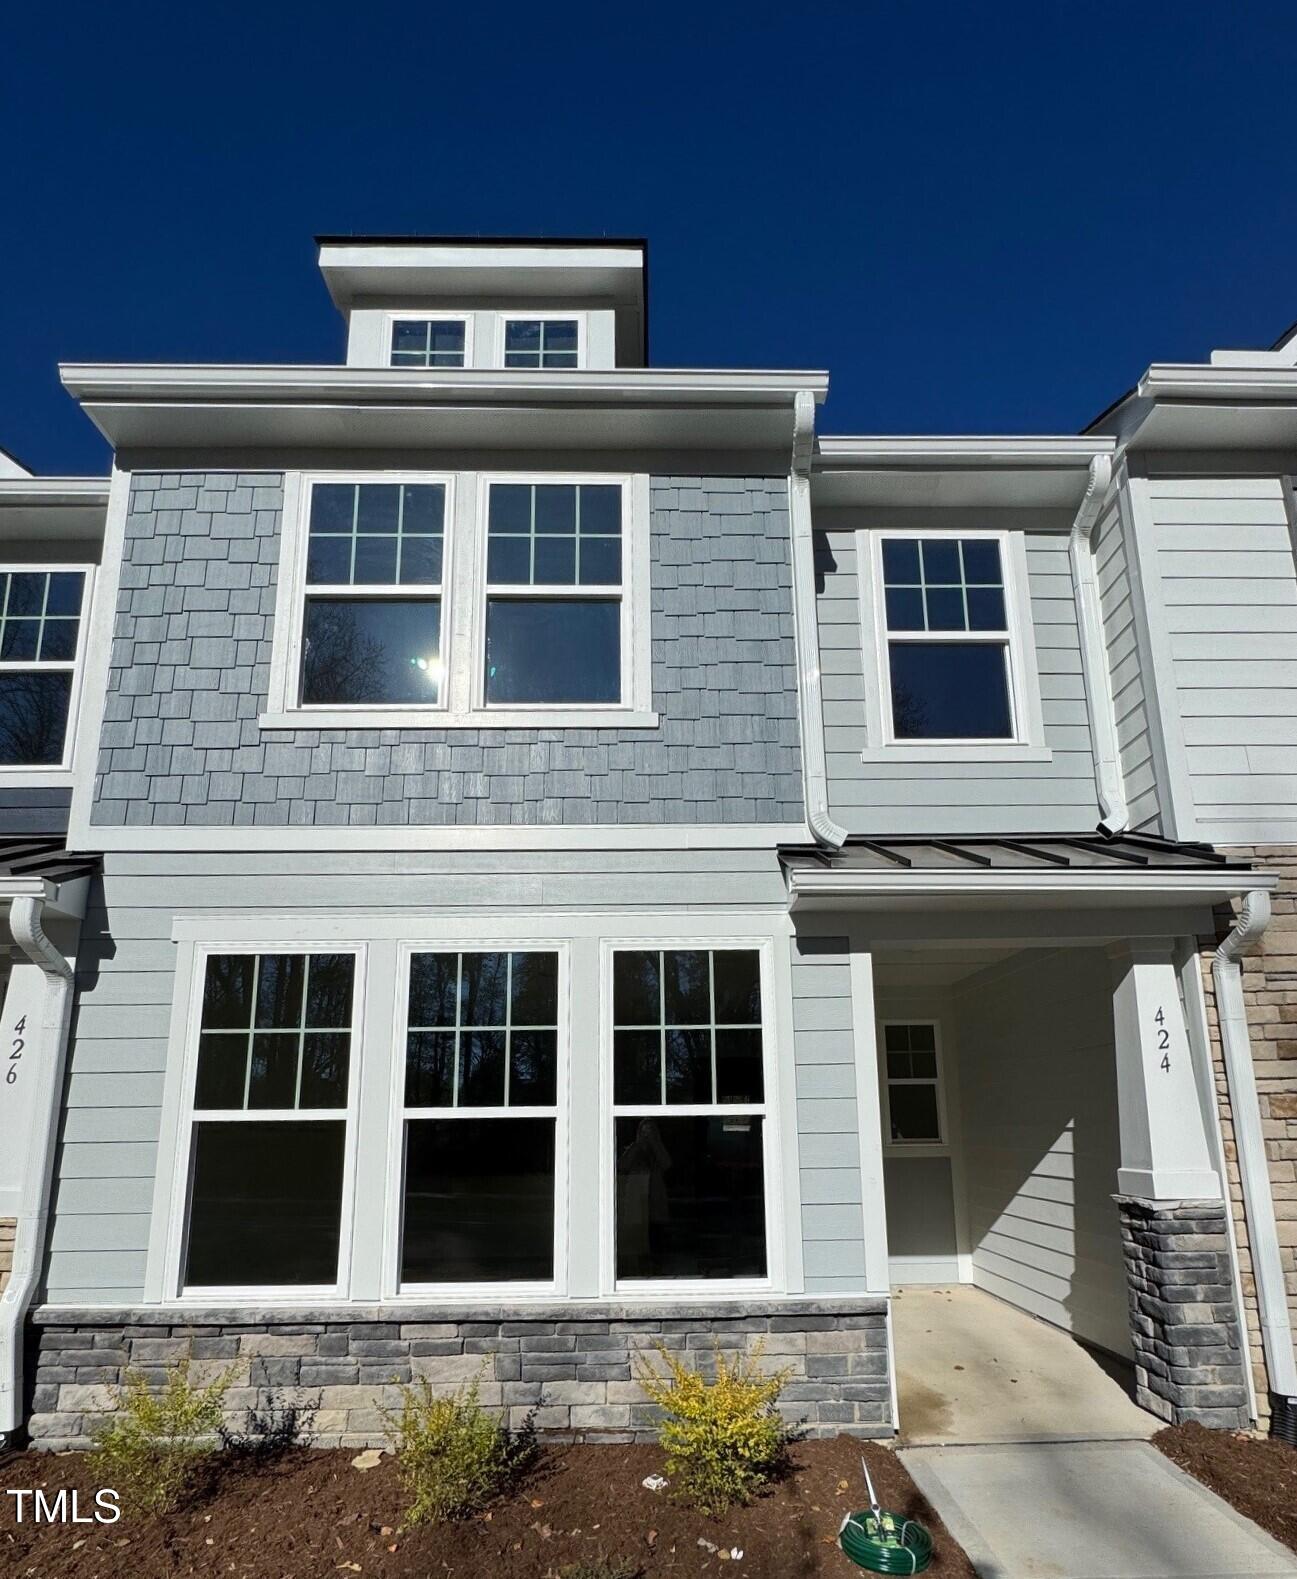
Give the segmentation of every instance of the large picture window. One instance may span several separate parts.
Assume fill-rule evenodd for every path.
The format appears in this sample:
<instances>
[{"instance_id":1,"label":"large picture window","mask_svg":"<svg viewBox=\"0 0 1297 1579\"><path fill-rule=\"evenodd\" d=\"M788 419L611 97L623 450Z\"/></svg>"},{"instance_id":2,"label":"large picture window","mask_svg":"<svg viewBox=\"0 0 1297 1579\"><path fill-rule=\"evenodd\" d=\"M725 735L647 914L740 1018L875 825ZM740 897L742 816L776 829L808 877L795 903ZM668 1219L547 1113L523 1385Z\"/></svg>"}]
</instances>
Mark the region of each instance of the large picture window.
<instances>
[{"instance_id":1,"label":"large picture window","mask_svg":"<svg viewBox=\"0 0 1297 1579\"><path fill-rule=\"evenodd\" d=\"M555 951L421 951L410 955L404 1077L404 1153L400 1279L403 1285L490 1282L551 1282L554 1276L555 1176L559 1040L559 954Z\"/></svg>"},{"instance_id":2,"label":"large picture window","mask_svg":"<svg viewBox=\"0 0 1297 1579\"><path fill-rule=\"evenodd\" d=\"M0 767L62 766L65 762L77 656L80 650L85 573L79 570L22 568L0 571Z\"/></svg>"},{"instance_id":3,"label":"large picture window","mask_svg":"<svg viewBox=\"0 0 1297 1579\"><path fill-rule=\"evenodd\" d=\"M190 1176L182 1282L188 1287L309 1285L331 1287L338 1279L348 1098L351 1077L356 958L352 952L217 953L207 956L203 981L190 1144Z\"/></svg>"},{"instance_id":4,"label":"large picture window","mask_svg":"<svg viewBox=\"0 0 1297 1579\"><path fill-rule=\"evenodd\" d=\"M615 1272L618 1280L762 1279L767 1275L764 1136L766 1107L760 950L743 948L619 949L613 953L613 1111L615 1167Z\"/></svg>"}]
</instances>

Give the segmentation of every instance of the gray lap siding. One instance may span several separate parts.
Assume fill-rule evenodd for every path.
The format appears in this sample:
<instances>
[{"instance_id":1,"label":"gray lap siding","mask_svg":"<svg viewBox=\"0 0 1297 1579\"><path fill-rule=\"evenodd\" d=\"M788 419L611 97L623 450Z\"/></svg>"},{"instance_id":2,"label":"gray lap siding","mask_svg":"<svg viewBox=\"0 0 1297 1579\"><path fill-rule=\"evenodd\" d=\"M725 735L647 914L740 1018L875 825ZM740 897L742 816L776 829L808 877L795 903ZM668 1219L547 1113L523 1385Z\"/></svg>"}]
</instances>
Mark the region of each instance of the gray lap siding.
<instances>
[{"instance_id":1,"label":"gray lap siding","mask_svg":"<svg viewBox=\"0 0 1297 1579\"><path fill-rule=\"evenodd\" d=\"M279 473L137 474L132 480L92 825L173 827L711 823L791 822L803 816L786 479L654 477L649 493L653 703L661 724L649 729L263 730L280 554L283 487Z\"/></svg>"}]
</instances>

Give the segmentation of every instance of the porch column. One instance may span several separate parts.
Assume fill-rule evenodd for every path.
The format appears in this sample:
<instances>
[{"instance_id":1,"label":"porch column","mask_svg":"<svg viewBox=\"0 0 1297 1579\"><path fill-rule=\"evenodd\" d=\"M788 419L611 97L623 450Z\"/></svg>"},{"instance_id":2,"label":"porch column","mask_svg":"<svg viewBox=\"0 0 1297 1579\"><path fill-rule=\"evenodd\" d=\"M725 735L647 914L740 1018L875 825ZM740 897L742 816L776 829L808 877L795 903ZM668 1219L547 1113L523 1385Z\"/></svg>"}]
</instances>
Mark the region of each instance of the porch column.
<instances>
[{"instance_id":1,"label":"porch column","mask_svg":"<svg viewBox=\"0 0 1297 1579\"><path fill-rule=\"evenodd\" d=\"M1136 1372L1136 1401L1172 1424L1194 1419L1208 1425L1235 1428L1248 1424L1248 1397L1241 1323L1235 1303L1228 1249L1229 1224L1186 1029L1171 938L1123 943L1111 950L1120 1143L1116 1201L1120 1214Z\"/></svg>"}]
</instances>

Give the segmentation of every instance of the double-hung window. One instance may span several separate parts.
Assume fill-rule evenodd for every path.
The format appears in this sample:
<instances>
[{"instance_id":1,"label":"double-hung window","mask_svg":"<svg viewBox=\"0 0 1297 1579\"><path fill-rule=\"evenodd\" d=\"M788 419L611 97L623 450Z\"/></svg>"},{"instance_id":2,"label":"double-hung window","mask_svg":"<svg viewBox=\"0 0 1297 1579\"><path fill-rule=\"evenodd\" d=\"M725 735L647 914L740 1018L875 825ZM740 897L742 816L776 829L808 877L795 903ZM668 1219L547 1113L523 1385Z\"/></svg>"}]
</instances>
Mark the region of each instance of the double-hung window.
<instances>
[{"instance_id":1,"label":"double-hung window","mask_svg":"<svg viewBox=\"0 0 1297 1579\"><path fill-rule=\"evenodd\" d=\"M64 766L70 749L69 726L77 659L81 644L82 614L86 577L82 570L14 568L0 571L0 767Z\"/></svg>"},{"instance_id":2,"label":"double-hung window","mask_svg":"<svg viewBox=\"0 0 1297 1579\"><path fill-rule=\"evenodd\" d=\"M491 481L488 486L483 695L484 704L619 704L623 698L623 521L626 488L620 484Z\"/></svg>"},{"instance_id":3,"label":"double-hung window","mask_svg":"<svg viewBox=\"0 0 1297 1579\"><path fill-rule=\"evenodd\" d=\"M764 1279L768 1271L764 1172L766 1093L760 950L747 948L616 949L612 956L613 1117L615 1168L615 1275L618 1280Z\"/></svg>"},{"instance_id":4,"label":"double-hung window","mask_svg":"<svg viewBox=\"0 0 1297 1579\"><path fill-rule=\"evenodd\" d=\"M390 320L390 366L432 369L439 368L462 368L468 365L468 320L464 317L437 315L394 315Z\"/></svg>"},{"instance_id":5,"label":"double-hung window","mask_svg":"<svg viewBox=\"0 0 1297 1579\"><path fill-rule=\"evenodd\" d=\"M441 601L447 497L446 481L316 481L310 485L300 666L300 700L303 705L357 706L377 703L409 707L438 705L442 694Z\"/></svg>"},{"instance_id":6,"label":"double-hung window","mask_svg":"<svg viewBox=\"0 0 1297 1579\"><path fill-rule=\"evenodd\" d=\"M404 1073L400 1278L401 1285L494 1282L552 1283L555 1270L555 1174L560 1026L559 953L554 950L500 951L413 952L409 957Z\"/></svg>"},{"instance_id":7,"label":"double-hung window","mask_svg":"<svg viewBox=\"0 0 1297 1579\"><path fill-rule=\"evenodd\" d=\"M942 1110L936 1024L925 1022L885 1022L882 1028L885 1060L885 1133L890 1145L939 1144L943 1141Z\"/></svg>"},{"instance_id":8,"label":"double-hung window","mask_svg":"<svg viewBox=\"0 0 1297 1579\"><path fill-rule=\"evenodd\" d=\"M503 324L503 361L505 369L577 369L581 364L581 346L582 322L579 318L541 316L537 317L505 317Z\"/></svg>"},{"instance_id":9,"label":"double-hung window","mask_svg":"<svg viewBox=\"0 0 1297 1579\"><path fill-rule=\"evenodd\" d=\"M180 1279L184 1287L336 1286L339 1274L358 957L353 951L278 951L271 953L216 953L205 956L189 1138L187 1210Z\"/></svg>"}]
</instances>

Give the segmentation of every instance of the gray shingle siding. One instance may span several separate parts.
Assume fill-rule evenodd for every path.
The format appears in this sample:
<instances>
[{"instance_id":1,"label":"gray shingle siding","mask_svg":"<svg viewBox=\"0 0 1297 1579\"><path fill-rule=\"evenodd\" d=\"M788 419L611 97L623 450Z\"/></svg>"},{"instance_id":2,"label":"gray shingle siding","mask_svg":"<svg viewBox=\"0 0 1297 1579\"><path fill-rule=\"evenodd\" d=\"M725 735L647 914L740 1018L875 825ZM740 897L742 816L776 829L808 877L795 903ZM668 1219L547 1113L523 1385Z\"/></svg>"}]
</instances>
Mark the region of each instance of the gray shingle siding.
<instances>
[{"instance_id":1,"label":"gray shingle siding","mask_svg":"<svg viewBox=\"0 0 1297 1579\"><path fill-rule=\"evenodd\" d=\"M282 478L277 474L136 474L132 483L93 822L105 826L361 825L787 822L801 820L802 802L786 482L781 478L654 478L651 487L652 686L658 729L263 730L257 721L266 704L280 541Z\"/></svg>"}]
</instances>

